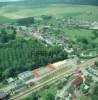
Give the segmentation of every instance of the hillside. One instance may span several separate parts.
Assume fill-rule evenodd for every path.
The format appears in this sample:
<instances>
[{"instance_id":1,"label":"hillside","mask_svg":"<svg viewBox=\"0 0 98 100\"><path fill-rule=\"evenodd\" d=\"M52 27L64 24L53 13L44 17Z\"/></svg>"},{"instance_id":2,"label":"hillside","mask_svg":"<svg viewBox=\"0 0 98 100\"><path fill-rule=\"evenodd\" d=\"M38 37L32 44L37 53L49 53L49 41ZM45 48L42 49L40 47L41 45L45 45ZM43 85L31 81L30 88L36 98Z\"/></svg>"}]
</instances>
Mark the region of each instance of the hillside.
<instances>
[{"instance_id":1,"label":"hillside","mask_svg":"<svg viewBox=\"0 0 98 100\"><path fill-rule=\"evenodd\" d=\"M41 4L39 5L44 4L54 4L52 3L57 4L62 4L66 3L71 4L76 4L89 5L98 5L98 0L24 0L24 1L10 2L0 2L0 6L4 5L13 4L17 5L16 4L23 5L27 4L25 5L30 4L34 4L32 5L38 4L36 5Z\"/></svg>"},{"instance_id":2,"label":"hillside","mask_svg":"<svg viewBox=\"0 0 98 100\"><path fill-rule=\"evenodd\" d=\"M94 5L98 5L98 1L96 0L23 0L25 1L9 2L0 2L0 23L5 23L4 19L5 20L7 21L5 22L12 22L14 21L21 18L30 17L35 16L33 17L44 15L51 15L55 16L55 15L57 16L68 15L66 16L71 15L75 15L73 16L80 14L78 15L88 13L88 11L90 11L94 13L94 14L90 16L95 18L92 19L96 20L97 16L97 14L92 11L97 11L97 6ZM88 19L87 15L85 18L87 17ZM84 19L84 14L83 17ZM14 18L15 20L13 20ZM80 5L82 6L79 6Z\"/></svg>"},{"instance_id":3,"label":"hillside","mask_svg":"<svg viewBox=\"0 0 98 100\"><path fill-rule=\"evenodd\" d=\"M78 4L85 4L90 5L88 4L94 5L98 4L98 0L27 0L29 1L25 0L25 2L27 2L32 3L30 2L38 4L39 2L39 4L42 3L65 3Z\"/></svg>"}]
</instances>

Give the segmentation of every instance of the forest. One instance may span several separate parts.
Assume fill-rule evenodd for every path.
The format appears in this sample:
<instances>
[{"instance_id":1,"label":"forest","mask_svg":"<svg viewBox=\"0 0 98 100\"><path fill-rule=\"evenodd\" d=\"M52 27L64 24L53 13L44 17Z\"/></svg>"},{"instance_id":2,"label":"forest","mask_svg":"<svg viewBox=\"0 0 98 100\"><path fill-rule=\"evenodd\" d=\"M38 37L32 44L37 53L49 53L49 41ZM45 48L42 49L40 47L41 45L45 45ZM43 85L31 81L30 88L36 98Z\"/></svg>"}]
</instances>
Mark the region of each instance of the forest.
<instances>
[{"instance_id":1,"label":"forest","mask_svg":"<svg viewBox=\"0 0 98 100\"><path fill-rule=\"evenodd\" d=\"M14 77L19 73L20 73L27 70L32 70L38 68L42 66L46 66L47 64L52 63L57 61L62 60L67 58L67 53L57 46L51 47L53 46L47 46L39 41L40 40L33 39L27 40L29 41L22 39L18 39L17 41L17 39L14 41L10 41L10 42L5 44L4 46L4 44L0 44L0 81L1 81L11 76Z\"/></svg>"}]
</instances>

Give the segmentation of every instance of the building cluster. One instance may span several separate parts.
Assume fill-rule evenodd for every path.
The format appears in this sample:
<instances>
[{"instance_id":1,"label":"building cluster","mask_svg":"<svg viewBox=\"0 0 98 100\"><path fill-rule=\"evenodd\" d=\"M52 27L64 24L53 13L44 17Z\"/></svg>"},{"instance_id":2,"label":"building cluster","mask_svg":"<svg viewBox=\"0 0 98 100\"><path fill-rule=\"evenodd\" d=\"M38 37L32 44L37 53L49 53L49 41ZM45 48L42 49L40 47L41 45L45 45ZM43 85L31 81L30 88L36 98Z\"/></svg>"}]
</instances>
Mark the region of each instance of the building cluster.
<instances>
[{"instance_id":1,"label":"building cluster","mask_svg":"<svg viewBox=\"0 0 98 100\"><path fill-rule=\"evenodd\" d=\"M96 77L97 80L98 76L98 69L93 67L96 67L94 65L88 68L86 68L86 71L95 77Z\"/></svg>"},{"instance_id":2,"label":"building cluster","mask_svg":"<svg viewBox=\"0 0 98 100\"><path fill-rule=\"evenodd\" d=\"M36 86L34 85L38 84L38 81L46 76L51 74L58 70L63 69L61 68L67 67L71 65L72 65L72 66L76 64L74 63L77 63L75 59L69 59L67 60L61 61L51 64L47 65L47 66L36 69L32 71L26 71L19 74L18 74L16 78L13 78L11 77L7 79L6 80L8 84L7 87L5 87L1 89L0 90L2 91L4 91L3 94L4 92L4 95L6 90L6 95L7 93L11 93L9 94L12 95L16 93L18 93L25 90L30 87L32 86ZM71 62L73 63L70 63Z\"/></svg>"},{"instance_id":3,"label":"building cluster","mask_svg":"<svg viewBox=\"0 0 98 100\"><path fill-rule=\"evenodd\" d=\"M98 22L94 21L86 21L88 20L84 21L86 20L81 20L77 19L69 18L66 22L68 26L80 27L83 28L94 29L98 30Z\"/></svg>"},{"instance_id":4,"label":"building cluster","mask_svg":"<svg viewBox=\"0 0 98 100\"><path fill-rule=\"evenodd\" d=\"M79 92L78 91L81 85L84 81L84 76L83 78L82 73L78 68L74 71L78 73L75 78L71 81L67 83L67 85L62 88L62 89L57 91L57 93L55 97L55 100L72 100L76 99L79 94Z\"/></svg>"}]
</instances>

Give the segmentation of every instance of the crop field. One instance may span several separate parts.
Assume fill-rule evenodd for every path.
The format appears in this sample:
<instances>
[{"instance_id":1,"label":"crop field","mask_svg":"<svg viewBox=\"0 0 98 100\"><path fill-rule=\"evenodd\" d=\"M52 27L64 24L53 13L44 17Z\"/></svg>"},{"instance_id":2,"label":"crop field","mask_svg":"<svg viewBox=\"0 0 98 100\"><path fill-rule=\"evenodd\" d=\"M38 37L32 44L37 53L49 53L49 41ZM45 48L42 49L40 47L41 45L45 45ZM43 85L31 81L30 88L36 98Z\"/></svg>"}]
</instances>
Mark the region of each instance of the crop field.
<instances>
[{"instance_id":1,"label":"crop field","mask_svg":"<svg viewBox=\"0 0 98 100\"><path fill-rule=\"evenodd\" d=\"M33 6L35 7L31 6L30 7L26 6L9 6L1 7L0 10L0 16L2 16L2 18L0 18L0 22L1 21L3 17L10 20L12 19L16 19L28 17L35 16L48 15L59 16L63 16L61 15L66 16L75 16L79 18L91 20L98 20L97 15L98 17L98 13L96 13L98 9L98 7L96 6L80 5L72 5L56 4L51 4L53 5L41 6Z\"/></svg>"}]
</instances>

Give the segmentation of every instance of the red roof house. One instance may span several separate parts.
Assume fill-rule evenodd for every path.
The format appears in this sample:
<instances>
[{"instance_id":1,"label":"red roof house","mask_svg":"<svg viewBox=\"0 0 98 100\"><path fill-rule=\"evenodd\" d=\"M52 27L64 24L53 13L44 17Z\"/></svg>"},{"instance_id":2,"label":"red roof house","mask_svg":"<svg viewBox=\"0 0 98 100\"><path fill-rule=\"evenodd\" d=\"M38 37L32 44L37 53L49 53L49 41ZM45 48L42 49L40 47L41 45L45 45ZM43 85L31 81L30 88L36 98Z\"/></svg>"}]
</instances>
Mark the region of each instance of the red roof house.
<instances>
[{"instance_id":1,"label":"red roof house","mask_svg":"<svg viewBox=\"0 0 98 100\"><path fill-rule=\"evenodd\" d=\"M75 87L79 87L83 82L83 78L80 76L77 77L77 78L72 81L72 85L77 86Z\"/></svg>"}]
</instances>

